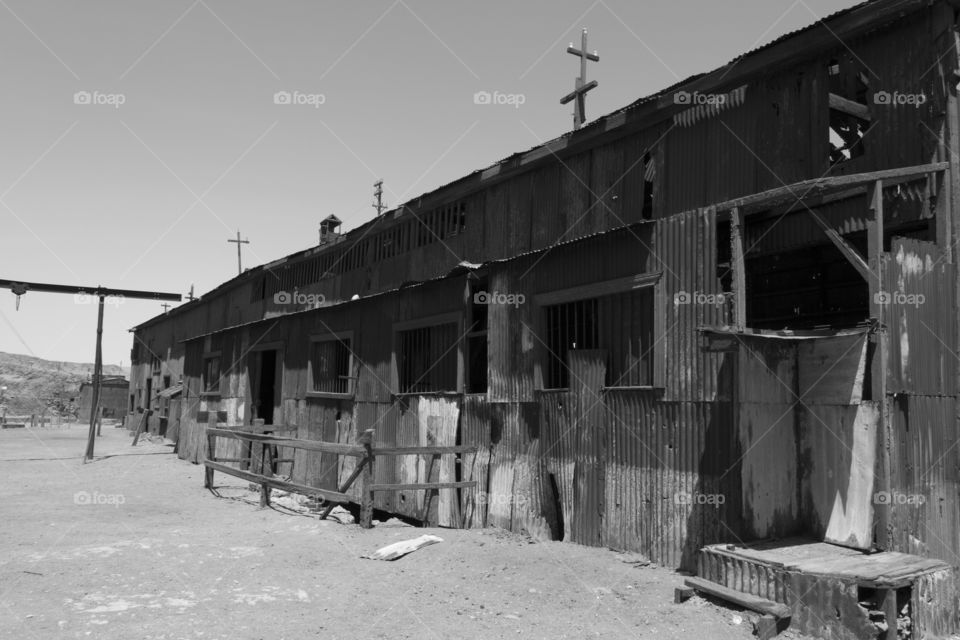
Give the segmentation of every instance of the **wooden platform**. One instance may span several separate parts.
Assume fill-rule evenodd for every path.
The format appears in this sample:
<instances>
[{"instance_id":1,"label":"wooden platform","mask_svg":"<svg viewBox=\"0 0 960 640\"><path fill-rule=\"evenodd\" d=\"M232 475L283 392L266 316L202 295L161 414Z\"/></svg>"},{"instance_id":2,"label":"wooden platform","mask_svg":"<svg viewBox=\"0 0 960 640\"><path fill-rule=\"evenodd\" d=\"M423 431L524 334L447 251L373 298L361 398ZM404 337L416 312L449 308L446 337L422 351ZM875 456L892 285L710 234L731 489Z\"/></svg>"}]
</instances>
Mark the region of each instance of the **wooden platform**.
<instances>
[{"instance_id":1,"label":"wooden platform","mask_svg":"<svg viewBox=\"0 0 960 640\"><path fill-rule=\"evenodd\" d=\"M898 552L872 553L803 538L777 540L744 544L715 544L701 548L698 558L698 577L739 592L784 605L790 610L790 627L826 640L858 640L862 638L898 638L897 632L911 627L914 639L947 637L960 623L956 571L946 562Z\"/></svg>"},{"instance_id":2,"label":"wooden platform","mask_svg":"<svg viewBox=\"0 0 960 640\"><path fill-rule=\"evenodd\" d=\"M894 588L910 584L920 575L951 568L949 564L942 561L898 552L880 552L871 554L827 543L796 538L754 543L747 545L733 545L721 544L704 547L704 551L806 574L840 579L866 586Z\"/></svg>"}]
</instances>

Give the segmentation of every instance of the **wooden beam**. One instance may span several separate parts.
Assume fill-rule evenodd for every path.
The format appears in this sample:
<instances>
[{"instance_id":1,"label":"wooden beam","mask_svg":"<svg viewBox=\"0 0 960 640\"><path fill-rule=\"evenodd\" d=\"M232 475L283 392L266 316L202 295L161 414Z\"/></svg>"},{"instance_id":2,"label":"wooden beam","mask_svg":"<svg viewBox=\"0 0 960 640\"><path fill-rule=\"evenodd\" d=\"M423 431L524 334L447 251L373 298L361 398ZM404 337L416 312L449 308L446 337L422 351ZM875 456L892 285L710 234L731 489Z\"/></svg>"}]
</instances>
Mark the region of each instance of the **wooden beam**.
<instances>
[{"instance_id":1,"label":"wooden beam","mask_svg":"<svg viewBox=\"0 0 960 640\"><path fill-rule=\"evenodd\" d=\"M361 441L365 451L365 457L366 463L359 479L360 505L360 518L359 523L362 528L373 528L374 495L373 491L374 467L375 458L372 451L372 447L371 443L373 430L366 430L365 435L370 433L371 438L365 438Z\"/></svg>"},{"instance_id":2,"label":"wooden beam","mask_svg":"<svg viewBox=\"0 0 960 640\"><path fill-rule=\"evenodd\" d=\"M28 282L0 279L0 288L9 288L13 285L25 285L28 291L73 294L87 294L93 296L117 297L174 301L179 301L183 298L180 294L137 290L117 289L98 286L87 287L83 286Z\"/></svg>"},{"instance_id":3,"label":"wooden beam","mask_svg":"<svg viewBox=\"0 0 960 640\"><path fill-rule=\"evenodd\" d=\"M372 492L389 491L406 491L436 489L465 488L472 488L477 485L477 481L461 481L459 482L435 482L400 484L373 484L370 489Z\"/></svg>"},{"instance_id":4,"label":"wooden beam","mask_svg":"<svg viewBox=\"0 0 960 640\"><path fill-rule=\"evenodd\" d=\"M345 493L353 483L360 475L363 471L368 461L366 457L360 459L351 475L348 478L338 489L340 493ZM328 517L334 506L334 504L328 504L320 514L319 519L323 520Z\"/></svg>"},{"instance_id":5,"label":"wooden beam","mask_svg":"<svg viewBox=\"0 0 960 640\"><path fill-rule=\"evenodd\" d=\"M868 106L843 97L836 94L829 93L829 108L845 113L866 121L872 121L870 111Z\"/></svg>"},{"instance_id":6,"label":"wooden beam","mask_svg":"<svg viewBox=\"0 0 960 640\"><path fill-rule=\"evenodd\" d=\"M738 591L710 581L705 579L692 577L684 580L685 585L696 590L730 602L744 608L780 619L791 617L791 609L786 605Z\"/></svg>"},{"instance_id":7,"label":"wooden beam","mask_svg":"<svg viewBox=\"0 0 960 640\"><path fill-rule=\"evenodd\" d=\"M813 197L804 198L803 201L797 201L757 213L751 216L751 221L759 222L770 219L774 219L790 213L798 213L808 208L816 208L828 204L857 197L865 196L868 192L868 187L864 185L858 186Z\"/></svg>"},{"instance_id":8,"label":"wooden beam","mask_svg":"<svg viewBox=\"0 0 960 640\"><path fill-rule=\"evenodd\" d=\"M746 312L745 257L743 238L743 222L739 208L735 207L730 211L730 230L732 283L733 305L733 325L736 329L741 331L746 328Z\"/></svg>"},{"instance_id":9,"label":"wooden beam","mask_svg":"<svg viewBox=\"0 0 960 640\"><path fill-rule=\"evenodd\" d=\"M436 455L466 453L477 453L478 447L474 445L458 445L456 446L436 446L414 447L377 447L373 448L374 455L379 456L425 455Z\"/></svg>"},{"instance_id":10,"label":"wooden beam","mask_svg":"<svg viewBox=\"0 0 960 640\"><path fill-rule=\"evenodd\" d=\"M827 192L875 182L881 179L887 187L922 178L931 173L937 173L948 169L950 163L945 161L922 165L845 175L831 176L799 182L723 202L716 205L718 211L739 207L743 213L768 209L778 206L807 200L825 195Z\"/></svg>"},{"instance_id":11,"label":"wooden beam","mask_svg":"<svg viewBox=\"0 0 960 640\"><path fill-rule=\"evenodd\" d=\"M809 213L814 221L824 232L831 241L841 252L864 279L868 284L874 281L875 275L867 263L853 247L834 230L815 212L812 209Z\"/></svg>"},{"instance_id":12,"label":"wooden beam","mask_svg":"<svg viewBox=\"0 0 960 640\"><path fill-rule=\"evenodd\" d=\"M360 457L366 454L364 446L280 437L248 432L243 432L229 429L215 428L207 430L209 435L251 442L267 443L297 449Z\"/></svg>"},{"instance_id":13,"label":"wooden beam","mask_svg":"<svg viewBox=\"0 0 960 640\"><path fill-rule=\"evenodd\" d=\"M342 503L349 503L352 499L344 493L307 486L280 480L274 477L268 477L258 474L240 470L207 459L204 463L207 469L224 473L258 484L267 484L269 487L289 492L310 496L318 496L330 501Z\"/></svg>"},{"instance_id":14,"label":"wooden beam","mask_svg":"<svg viewBox=\"0 0 960 640\"><path fill-rule=\"evenodd\" d=\"M615 294L653 286L658 282L662 274L661 272L651 272L624 277L597 283L569 288L535 295L535 300L538 305L550 305L569 302L577 300Z\"/></svg>"}]
</instances>

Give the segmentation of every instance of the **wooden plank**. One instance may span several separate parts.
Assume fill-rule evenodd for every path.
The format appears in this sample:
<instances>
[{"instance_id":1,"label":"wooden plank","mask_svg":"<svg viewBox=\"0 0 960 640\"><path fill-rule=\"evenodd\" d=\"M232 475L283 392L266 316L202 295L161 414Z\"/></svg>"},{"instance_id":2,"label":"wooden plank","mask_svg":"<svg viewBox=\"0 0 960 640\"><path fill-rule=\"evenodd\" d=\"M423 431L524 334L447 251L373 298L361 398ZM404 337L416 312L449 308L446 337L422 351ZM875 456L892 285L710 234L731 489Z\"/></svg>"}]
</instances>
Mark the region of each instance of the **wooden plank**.
<instances>
[{"instance_id":1,"label":"wooden plank","mask_svg":"<svg viewBox=\"0 0 960 640\"><path fill-rule=\"evenodd\" d=\"M424 503L420 518L421 523L426 527L430 513L429 514L432 495L431 490L425 493L423 497ZM431 477L434 464L437 459L436 455L429 456L429 458L424 478L428 481Z\"/></svg>"},{"instance_id":2,"label":"wooden plank","mask_svg":"<svg viewBox=\"0 0 960 640\"><path fill-rule=\"evenodd\" d=\"M433 482L421 483L399 484L372 484L370 490L375 492L382 491L407 491L431 489L462 488L472 488L476 486L476 481L462 481L458 482Z\"/></svg>"},{"instance_id":3,"label":"wooden plank","mask_svg":"<svg viewBox=\"0 0 960 640\"><path fill-rule=\"evenodd\" d=\"M873 121L868 106L843 97L836 94L829 93L829 108L842 112L867 121Z\"/></svg>"},{"instance_id":4,"label":"wooden plank","mask_svg":"<svg viewBox=\"0 0 960 640\"><path fill-rule=\"evenodd\" d=\"M437 455L467 453L477 453L479 447L464 445L459 445L455 446L434 446L412 447L376 447L372 449L375 456L391 456L414 455Z\"/></svg>"},{"instance_id":5,"label":"wooden plank","mask_svg":"<svg viewBox=\"0 0 960 640\"><path fill-rule=\"evenodd\" d=\"M148 418L151 412L150 410L146 410L141 414L141 418L134 436L131 446L136 446L138 442L140 436L144 430L146 423L147 425Z\"/></svg>"},{"instance_id":6,"label":"wooden plank","mask_svg":"<svg viewBox=\"0 0 960 640\"><path fill-rule=\"evenodd\" d=\"M739 208L735 207L730 212L731 267L732 273L733 314L733 325L739 332L746 328L746 301L747 297L745 279L745 253L743 243L743 221Z\"/></svg>"},{"instance_id":7,"label":"wooden plank","mask_svg":"<svg viewBox=\"0 0 960 640\"><path fill-rule=\"evenodd\" d=\"M646 273L565 289L535 295L535 302L541 306L570 302L582 299L600 297L625 292L656 285L663 273L659 272Z\"/></svg>"},{"instance_id":8,"label":"wooden plank","mask_svg":"<svg viewBox=\"0 0 960 640\"><path fill-rule=\"evenodd\" d=\"M374 467L375 458L371 446L372 430L367 430L364 435L370 435L371 437L365 437L362 444L366 454L364 460L363 471L359 479L360 483L360 518L359 523L362 528L372 528L374 501L373 489Z\"/></svg>"},{"instance_id":9,"label":"wooden plank","mask_svg":"<svg viewBox=\"0 0 960 640\"><path fill-rule=\"evenodd\" d=\"M778 635L777 622L777 618L771 615L764 615L757 620L755 624L755 632L758 640L772 640Z\"/></svg>"},{"instance_id":10,"label":"wooden plank","mask_svg":"<svg viewBox=\"0 0 960 640\"><path fill-rule=\"evenodd\" d=\"M838 233L833 229L813 210L809 210L810 215L814 221L824 232L830 240L864 279L869 284L874 280L875 276L870 267L860 254Z\"/></svg>"},{"instance_id":11,"label":"wooden plank","mask_svg":"<svg viewBox=\"0 0 960 640\"><path fill-rule=\"evenodd\" d=\"M950 163L944 161L934 163L854 174L831 176L803 181L738 198L722 202L716 205L718 211L726 211L738 206L744 214L765 209L823 196L824 192L882 181L888 186L924 177L928 174L948 170Z\"/></svg>"},{"instance_id":12,"label":"wooden plank","mask_svg":"<svg viewBox=\"0 0 960 640\"><path fill-rule=\"evenodd\" d=\"M791 609L786 605L738 591L701 578L690 577L684 580L684 584L696 590L727 601L739 606L762 614L774 616L776 618L787 618L791 616Z\"/></svg>"},{"instance_id":13,"label":"wooden plank","mask_svg":"<svg viewBox=\"0 0 960 640\"><path fill-rule=\"evenodd\" d=\"M306 440L265 435L219 428L207 430L215 436L250 442L267 443L298 449L341 455L361 456L365 455L364 446L311 440Z\"/></svg>"},{"instance_id":14,"label":"wooden plank","mask_svg":"<svg viewBox=\"0 0 960 640\"><path fill-rule=\"evenodd\" d=\"M397 542L378 549L374 554L367 556L369 559L384 560L394 560L404 556L426 546L438 543L444 540L437 536L427 534L414 539Z\"/></svg>"},{"instance_id":15,"label":"wooden plank","mask_svg":"<svg viewBox=\"0 0 960 640\"><path fill-rule=\"evenodd\" d=\"M346 493L349 488L359 476L368 462L368 458L364 457L358 463L351 474L339 488L340 493ZM322 520L328 517L334 506L334 504L329 504L324 509L318 518Z\"/></svg>"},{"instance_id":16,"label":"wooden plank","mask_svg":"<svg viewBox=\"0 0 960 640\"><path fill-rule=\"evenodd\" d=\"M296 484L237 469L207 459L203 462L209 470L219 471L258 484L266 483L272 488L294 493L311 496L318 496L331 501L342 503L351 503L351 498L343 493Z\"/></svg>"},{"instance_id":17,"label":"wooden plank","mask_svg":"<svg viewBox=\"0 0 960 640\"><path fill-rule=\"evenodd\" d=\"M887 589L882 592L882 609L885 615L887 626L887 630L883 635L877 637L885 640L897 640L899 637L897 619L898 619L897 598L896 590L892 589Z\"/></svg>"},{"instance_id":18,"label":"wooden plank","mask_svg":"<svg viewBox=\"0 0 960 640\"><path fill-rule=\"evenodd\" d=\"M207 466L205 468L205 478L204 485L206 489L213 489L214 468ZM209 434L208 435L208 454L209 458L216 460L216 452L215 437ZM199 428L198 424L197 428Z\"/></svg>"}]
</instances>

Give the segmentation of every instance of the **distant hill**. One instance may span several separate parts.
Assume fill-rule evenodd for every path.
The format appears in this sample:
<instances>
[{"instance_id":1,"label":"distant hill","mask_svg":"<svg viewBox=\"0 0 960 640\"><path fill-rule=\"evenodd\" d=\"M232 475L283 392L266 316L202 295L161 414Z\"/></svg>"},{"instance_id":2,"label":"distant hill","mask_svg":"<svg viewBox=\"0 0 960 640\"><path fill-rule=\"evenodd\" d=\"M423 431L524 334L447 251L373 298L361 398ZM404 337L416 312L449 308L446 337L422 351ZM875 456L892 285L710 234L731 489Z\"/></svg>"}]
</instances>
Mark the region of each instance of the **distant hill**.
<instances>
[{"instance_id":1,"label":"distant hill","mask_svg":"<svg viewBox=\"0 0 960 640\"><path fill-rule=\"evenodd\" d=\"M7 414L12 415L22 415L46 411L49 414L65 414L74 412L74 404L71 400L77 396L80 383L90 379L94 367L93 363L82 363L50 361L30 356L0 352L0 387L8 387L4 393L7 401ZM129 376L129 369L105 364L103 368L103 374Z\"/></svg>"}]
</instances>

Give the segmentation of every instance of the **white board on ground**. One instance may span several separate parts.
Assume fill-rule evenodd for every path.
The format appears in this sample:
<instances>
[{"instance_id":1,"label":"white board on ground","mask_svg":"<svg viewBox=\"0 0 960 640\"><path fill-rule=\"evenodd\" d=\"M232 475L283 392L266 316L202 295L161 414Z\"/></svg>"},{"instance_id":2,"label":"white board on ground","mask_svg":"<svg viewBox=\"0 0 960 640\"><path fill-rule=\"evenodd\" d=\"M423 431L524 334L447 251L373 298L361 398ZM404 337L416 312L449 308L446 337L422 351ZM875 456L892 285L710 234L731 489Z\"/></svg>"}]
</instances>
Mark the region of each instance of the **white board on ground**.
<instances>
[{"instance_id":1,"label":"white board on ground","mask_svg":"<svg viewBox=\"0 0 960 640\"><path fill-rule=\"evenodd\" d=\"M437 536L427 534L413 539L402 541L388 545L379 549L371 555L362 557L378 560L394 560L404 556L423 547L431 545L436 543L443 542L443 539Z\"/></svg>"}]
</instances>

